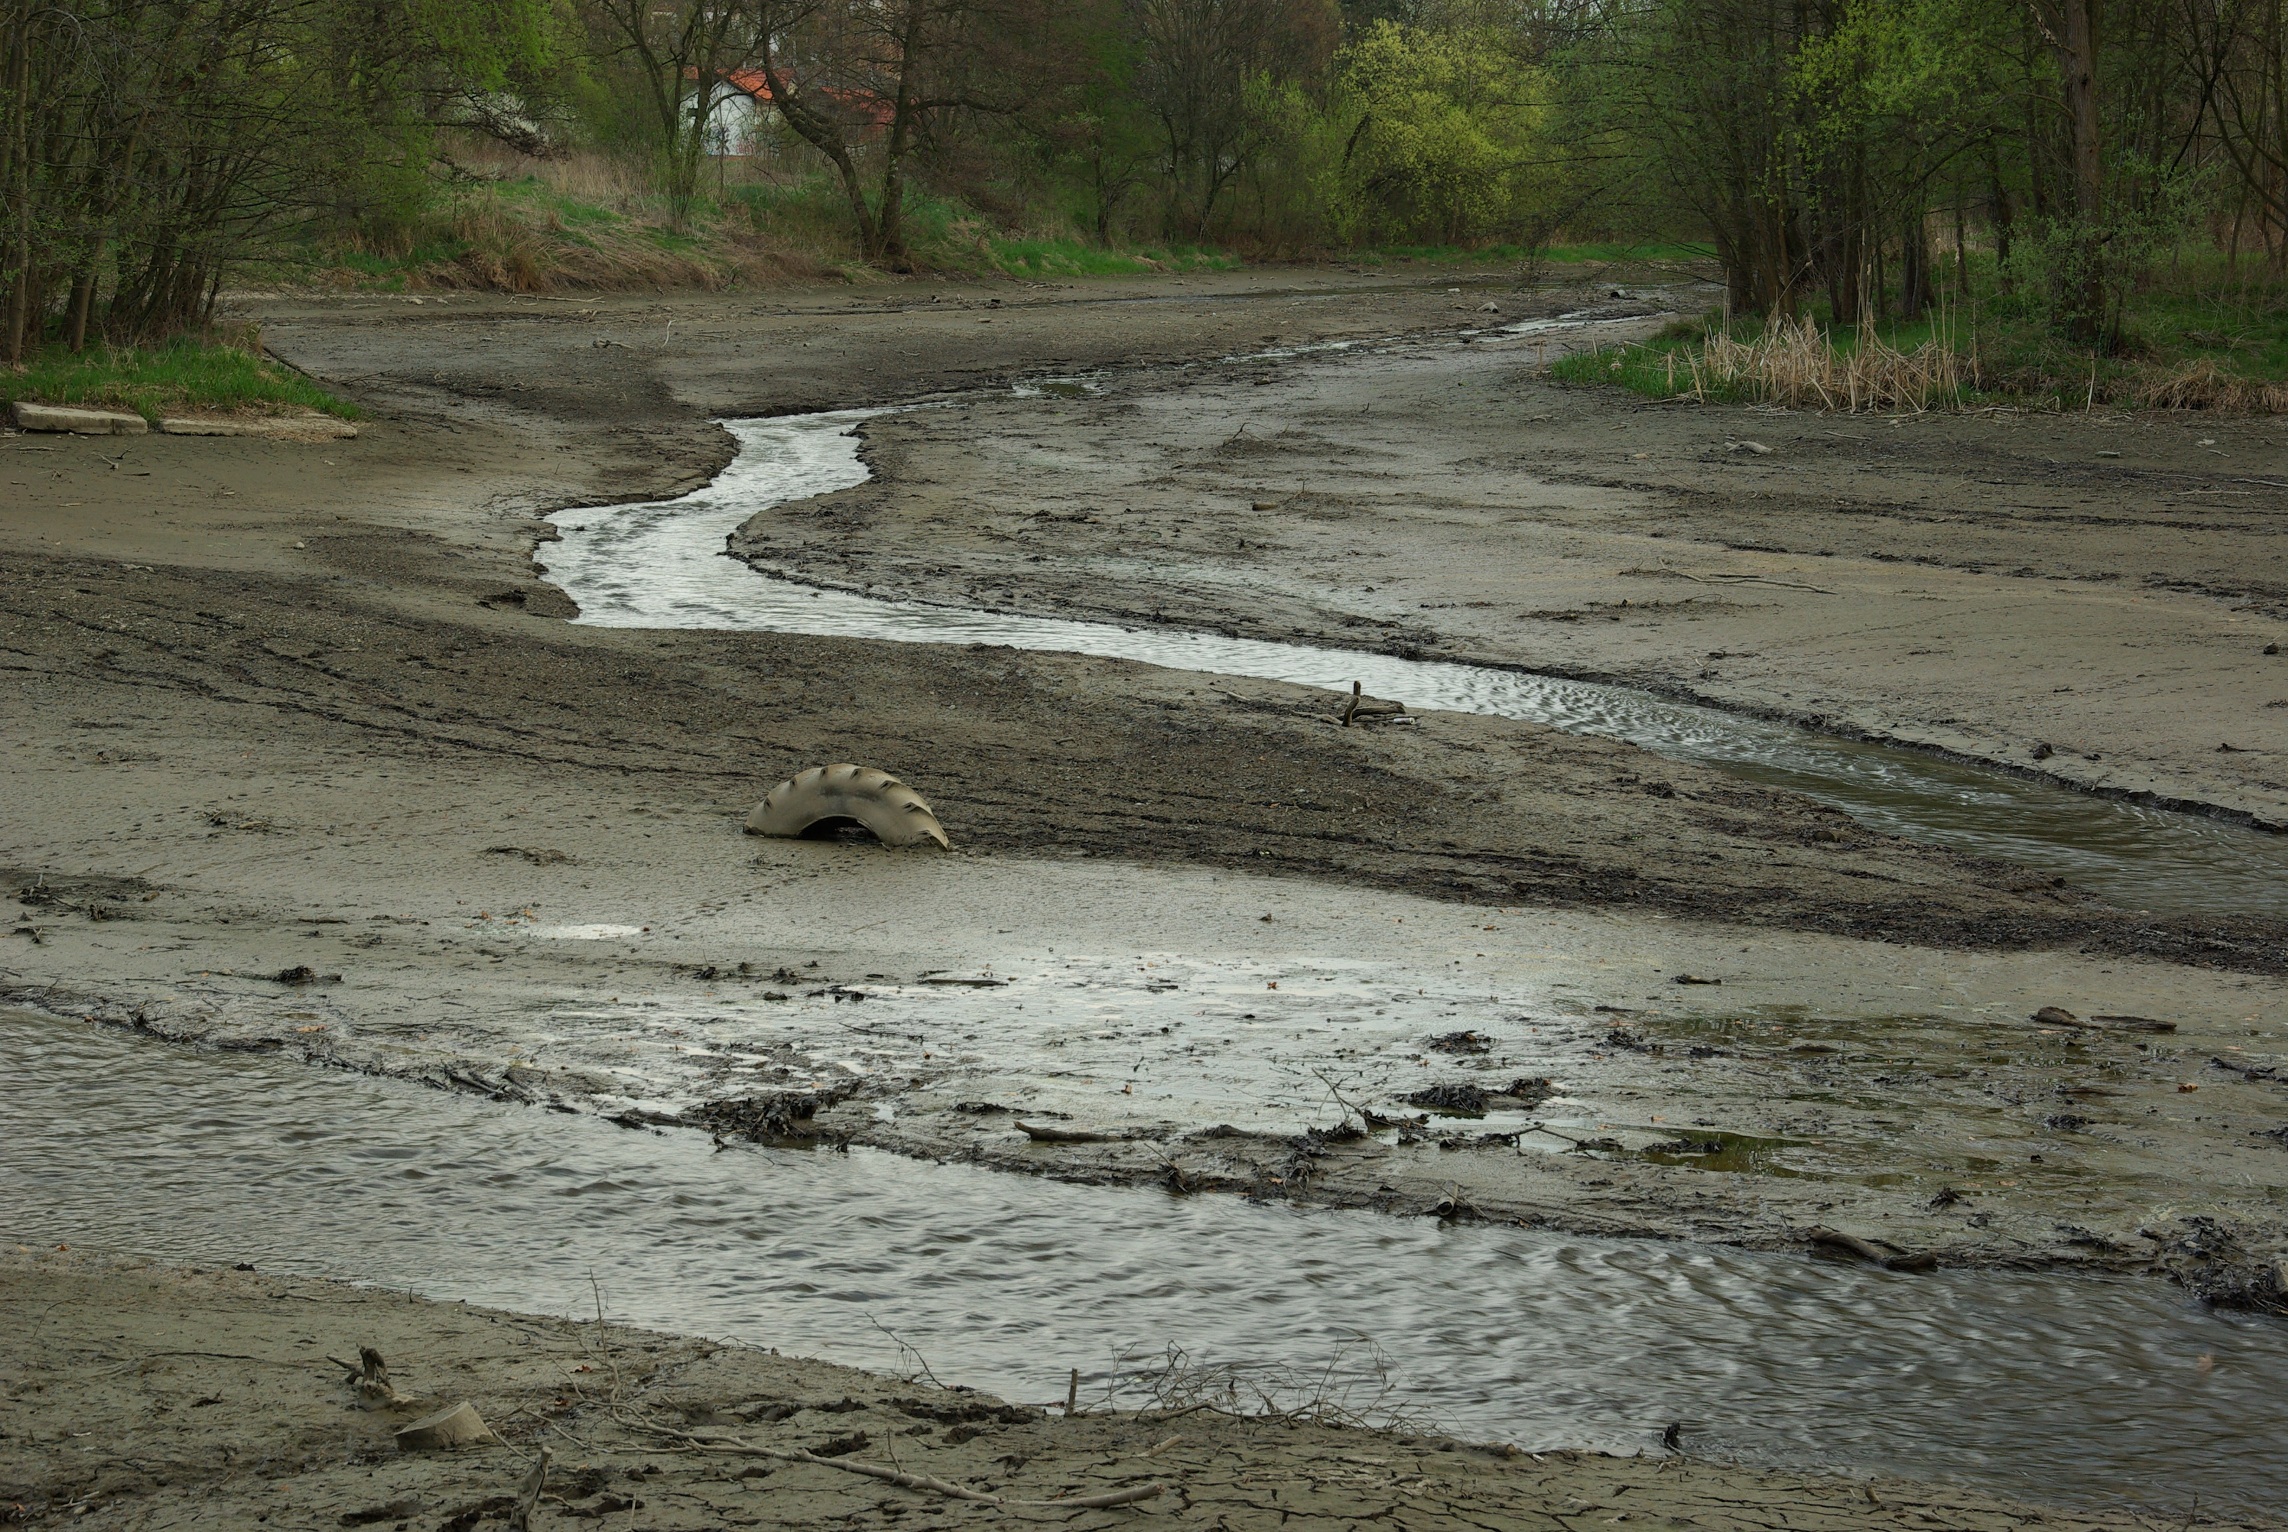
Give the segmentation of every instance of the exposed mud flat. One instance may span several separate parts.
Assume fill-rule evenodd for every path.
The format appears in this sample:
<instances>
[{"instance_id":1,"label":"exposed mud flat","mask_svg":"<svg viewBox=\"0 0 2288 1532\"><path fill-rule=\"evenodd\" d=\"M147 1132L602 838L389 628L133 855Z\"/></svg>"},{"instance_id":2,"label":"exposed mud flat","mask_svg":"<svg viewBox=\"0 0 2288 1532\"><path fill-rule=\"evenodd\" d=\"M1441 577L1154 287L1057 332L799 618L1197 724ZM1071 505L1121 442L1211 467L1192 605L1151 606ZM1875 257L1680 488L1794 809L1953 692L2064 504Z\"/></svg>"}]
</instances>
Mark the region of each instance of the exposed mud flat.
<instances>
[{"instance_id":1,"label":"exposed mud flat","mask_svg":"<svg viewBox=\"0 0 2288 1532\"><path fill-rule=\"evenodd\" d=\"M758 566L883 594L1068 617L1131 621L1615 678L1840 732L1919 743L2094 789L2288 824L2288 659L2264 651L2288 635L2283 426L2274 421L2022 414L1875 418L1660 404L1554 384L1537 373L1528 341L1484 338L1279 364L1105 371L1082 393L973 399L863 423L874 480L818 504L757 516L738 545Z\"/></svg>"},{"instance_id":2,"label":"exposed mud flat","mask_svg":"<svg viewBox=\"0 0 2288 1532\"><path fill-rule=\"evenodd\" d=\"M1575 670L2003 761L2083 785L2279 820L2272 489L2237 471L2277 427L1958 420L1887 424L1644 407L1534 378L1529 339L1311 355L1304 347L1474 326L1478 294L1304 273L1173 284L562 304L495 300L274 305L272 344L378 410L354 442L0 441L12 499L0 523L0 698L14 807L0 835L12 893L0 993L180 1039L725 1134L855 1143L1021 1171L1573 1229L1796 1247L1824 1227L1947 1266L2050 1264L2168 1273L2233 1302L2276 1303L2288 1233L2279 923L2125 910L2041 873L1878 836L1803 798L1607 741L1453 713L1344 730L1326 693L1066 656L774 635L591 629L530 562L553 510L675 494L717 473L733 444L707 417L962 395L867 426L875 483L755 523L744 551L765 566L878 593ZM960 849L949 859L738 839L738 817L780 777L832 758L880 763L927 792ZM2033 1022L2050 1006L2170 1022L2175 1032ZM1475 1118L1408 1102L1434 1085L1500 1094ZM1579 308L1582 294L1502 294L1518 313Z\"/></svg>"}]
</instances>

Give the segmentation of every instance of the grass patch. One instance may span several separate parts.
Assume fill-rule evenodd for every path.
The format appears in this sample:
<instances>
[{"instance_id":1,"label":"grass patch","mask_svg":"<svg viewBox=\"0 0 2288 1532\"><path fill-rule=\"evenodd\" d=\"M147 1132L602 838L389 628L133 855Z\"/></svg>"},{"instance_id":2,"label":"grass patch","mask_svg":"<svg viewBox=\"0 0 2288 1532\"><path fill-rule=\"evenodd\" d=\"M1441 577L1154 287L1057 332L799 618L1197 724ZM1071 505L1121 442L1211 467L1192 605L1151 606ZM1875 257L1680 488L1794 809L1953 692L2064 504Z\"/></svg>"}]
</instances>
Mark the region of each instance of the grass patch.
<instances>
[{"instance_id":1,"label":"grass patch","mask_svg":"<svg viewBox=\"0 0 2288 1532\"><path fill-rule=\"evenodd\" d=\"M1690 243L1660 243L1634 244L1607 242L1552 245L1536 249L1519 244L1504 243L1479 246L1439 245L1407 245L1374 247L1342 252L1340 258L1368 266L1397 263L1517 265L1531 264L1632 266L1665 266L1713 260L1713 247Z\"/></svg>"},{"instance_id":2,"label":"grass patch","mask_svg":"<svg viewBox=\"0 0 2288 1532\"><path fill-rule=\"evenodd\" d=\"M6 399L133 410L154 423L164 414L188 411L282 413L297 406L346 419L359 418L358 408L327 393L305 377L237 344L183 337L163 345L141 349L93 347L76 355L59 347L37 354L21 367L0 373L0 392Z\"/></svg>"},{"instance_id":3,"label":"grass patch","mask_svg":"<svg viewBox=\"0 0 2288 1532\"><path fill-rule=\"evenodd\" d=\"M1016 277L1078 277L1233 269L1242 263L1234 256L1217 250L1177 245L1124 249L1098 247L1073 239L1028 239L987 235L984 250L993 268Z\"/></svg>"},{"instance_id":4,"label":"grass patch","mask_svg":"<svg viewBox=\"0 0 2288 1532\"><path fill-rule=\"evenodd\" d=\"M1990 267L1971 271L1977 298L1911 322L1834 328L1816 308L1785 334L1757 319L1726 321L1719 315L1673 323L1645 342L1565 356L1550 367L1554 376L1574 382L1618 386L1648 398L1694 397L1715 402L1772 402L1812 408L1955 408L1997 404L2066 409L2105 404L2135 408L2214 408L2262 413L2288 413L2288 285L2218 281L2197 262L2188 262L2130 301L2121 347L2106 355L2062 341L2022 297L1996 292Z\"/></svg>"}]
</instances>

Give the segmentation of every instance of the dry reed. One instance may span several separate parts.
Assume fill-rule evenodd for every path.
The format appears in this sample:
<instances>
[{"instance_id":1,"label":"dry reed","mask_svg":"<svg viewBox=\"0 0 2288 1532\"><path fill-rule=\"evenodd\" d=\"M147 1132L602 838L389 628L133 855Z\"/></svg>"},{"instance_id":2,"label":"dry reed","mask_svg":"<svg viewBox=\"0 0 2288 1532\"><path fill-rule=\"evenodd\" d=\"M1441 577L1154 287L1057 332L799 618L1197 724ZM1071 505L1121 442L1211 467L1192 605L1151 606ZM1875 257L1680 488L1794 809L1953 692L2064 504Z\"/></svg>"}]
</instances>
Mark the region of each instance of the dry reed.
<instances>
[{"instance_id":1,"label":"dry reed","mask_svg":"<svg viewBox=\"0 0 2288 1532\"><path fill-rule=\"evenodd\" d=\"M1712 332L1695 352L1669 358L1670 391L1705 400L1712 394L1741 395L1763 402L1844 412L1906 410L1916 412L1960 406L1968 392L1978 387L1978 362L1935 336L1911 351L1900 351L1863 326L1854 349L1840 351L1813 321L1775 316L1758 336L1743 342L1722 331Z\"/></svg>"},{"instance_id":2,"label":"dry reed","mask_svg":"<svg viewBox=\"0 0 2288 1532\"><path fill-rule=\"evenodd\" d=\"M2164 374L2137 379L2127 390L2110 390L2116 401L2140 408L2182 410L2201 409L2264 414L2288 414L2288 384L2239 377L2223 370L2213 358L2200 357Z\"/></svg>"}]
</instances>

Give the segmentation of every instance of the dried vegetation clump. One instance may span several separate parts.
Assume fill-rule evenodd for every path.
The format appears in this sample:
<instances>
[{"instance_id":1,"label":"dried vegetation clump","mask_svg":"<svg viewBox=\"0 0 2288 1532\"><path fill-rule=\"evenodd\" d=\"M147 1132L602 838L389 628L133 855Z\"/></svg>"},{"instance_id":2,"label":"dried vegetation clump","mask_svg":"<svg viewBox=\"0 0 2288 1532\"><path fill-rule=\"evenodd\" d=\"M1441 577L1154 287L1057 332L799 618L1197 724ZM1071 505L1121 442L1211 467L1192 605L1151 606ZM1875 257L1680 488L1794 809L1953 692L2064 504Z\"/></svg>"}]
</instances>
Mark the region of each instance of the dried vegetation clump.
<instances>
[{"instance_id":1,"label":"dried vegetation clump","mask_svg":"<svg viewBox=\"0 0 2288 1532\"><path fill-rule=\"evenodd\" d=\"M1977 360L1934 338L1909 351L1901 351L1864 328L1854 349L1838 349L1813 321L1775 316L1759 335L1742 342L1721 331L1711 332L1697 352L1670 353L1668 365L1670 391L1700 399L1741 396L1790 407L1852 412L1867 410L1917 412L1958 406L1978 385Z\"/></svg>"},{"instance_id":2,"label":"dried vegetation clump","mask_svg":"<svg viewBox=\"0 0 2288 1532\"><path fill-rule=\"evenodd\" d=\"M2288 384L2237 376L2222 369L2213 358L2201 357L2163 374L2137 380L2129 390L2114 389L2112 402L2150 409L2206 409L2255 414L2288 414Z\"/></svg>"}]
</instances>

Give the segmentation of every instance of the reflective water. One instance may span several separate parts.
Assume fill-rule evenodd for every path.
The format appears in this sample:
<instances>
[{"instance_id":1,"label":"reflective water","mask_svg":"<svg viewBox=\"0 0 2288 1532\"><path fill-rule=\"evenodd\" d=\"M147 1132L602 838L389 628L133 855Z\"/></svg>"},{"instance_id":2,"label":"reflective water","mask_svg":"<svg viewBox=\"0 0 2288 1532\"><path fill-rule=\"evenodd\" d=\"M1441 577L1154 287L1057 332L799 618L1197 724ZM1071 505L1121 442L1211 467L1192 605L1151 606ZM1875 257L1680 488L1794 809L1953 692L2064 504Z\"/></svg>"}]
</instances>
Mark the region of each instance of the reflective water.
<instances>
[{"instance_id":1,"label":"reflective water","mask_svg":"<svg viewBox=\"0 0 2288 1532\"><path fill-rule=\"evenodd\" d=\"M765 577L725 553L727 537L750 516L771 506L859 485L869 476L851 429L871 412L843 412L726 422L742 450L714 484L674 500L557 512L564 540L544 550L548 575L581 605L581 622L604 626L749 630L926 643L997 645L1137 660L1180 670L1281 681L1347 692L1353 683L1412 708L1492 714L1621 740L1804 794L1842 809L1871 828L2043 869L2130 908L2173 912L2288 915L2288 840L2225 822L2101 799L1903 749L1860 744L1664 699L1642 691L1495 668L1292 645L1206 633L1102 624L875 598Z\"/></svg>"},{"instance_id":2,"label":"reflective water","mask_svg":"<svg viewBox=\"0 0 2288 1532\"><path fill-rule=\"evenodd\" d=\"M2288 1326L2197 1310L2157 1283L1960 1272L1907 1276L1799 1257L1320 1212L1075 1186L871 1155L712 1148L700 1134L660 1135L253 1056L192 1053L54 1018L0 1012L0 1079L11 1121L0 1159L0 1236L140 1251L163 1259L345 1277L526 1310L579 1312L595 1272L615 1318L874 1366L897 1364L879 1323L921 1351L937 1373L1033 1402L1061 1395L1067 1367L1082 1367L1092 1395L1120 1387L1118 1358L1180 1344L1195 1362L1259 1366L1358 1358L1362 1334L1388 1352L1404 1407L1468 1437L1637 1451L1677 1420L1693 1453L1969 1480L2050 1500L2136 1501L2161 1510L2288 1504ZM1373 1395L1352 1364L1354 1404Z\"/></svg>"}]
</instances>

